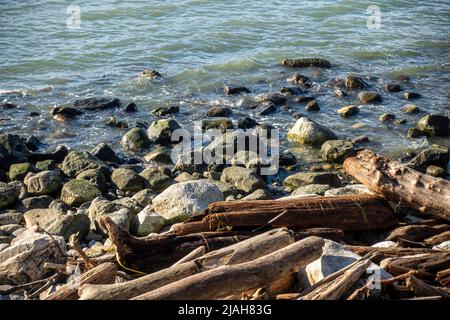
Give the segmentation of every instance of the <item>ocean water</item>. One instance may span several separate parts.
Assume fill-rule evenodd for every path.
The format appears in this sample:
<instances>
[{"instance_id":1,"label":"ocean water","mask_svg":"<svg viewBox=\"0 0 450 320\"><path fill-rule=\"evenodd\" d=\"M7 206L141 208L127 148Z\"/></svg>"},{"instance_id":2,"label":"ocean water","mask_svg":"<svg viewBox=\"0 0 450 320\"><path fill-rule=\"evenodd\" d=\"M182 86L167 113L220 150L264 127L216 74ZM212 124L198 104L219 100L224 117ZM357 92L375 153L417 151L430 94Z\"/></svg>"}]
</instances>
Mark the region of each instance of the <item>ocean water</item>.
<instances>
[{"instance_id":1,"label":"ocean water","mask_svg":"<svg viewBox=\"0 0 450 320\"><path fill-rule=\"evenodd\" d=\"M109 142L122 152L119 141L126 130L108 127L104 124L111 114L132 126L136 123L151 123L155 118L149 111L164 105L180 105L181 112L174 117L183 126L190 128L193 120L202 119L210 106L230 106L234 111L234 120L244 116L253 116L258 122L270 124L280 129L283 138L294 121L292 114L299 112L331 128L341 137L348 138L363 134L368 135L375 150L397 157L409 150L417 150L435 142L449 145L448 138L407 140L405 136L407 129L426 113L442 114L449 109L450 45L450 1L396 1L392 0L370 1L274 1L198 0L158 1L86 0L73 7L74 1L48 0L0 1L0 100L18 104L20 108L0 111L0 131L37 136L50 148L59 143L82 149L88 149L100 142ZM287 85L286 78L296 72L306 75L315 82L310 94L316 96L321 109L319 113L308 113L298 104L290 105L269 116L257 116L247 106L256 96L270 92L278 92ZM365 77L373 90L381 91L384 99L381 104L364 106L358 115L344 120L334 110L358 102L355 93L345 98L332 97L333 88L327 85L328 80L345 77L349 72ZM140 112L127 115L119 110L91 112L72 122L62 123L52 120L51 111L55 105L71 105L75 99L91 96L119 97L124 103L135 101ZM399 110L406 102L400 93L385 93L383 86L399 74L407 74L412 80L402 85L404 90L419 92L424 97L413 102L424 112L417 115L405 115ZM330 69L309 69L295 70L280 67L279 60L286 58L320 57L328 59L334 66ZM225 96L221 90L225 84L246 85L253 94L236 97ZM409 121L403 125L380 123L377 117L385 112L389 112ZM163 75L164 81L155 81L138 77L138 73L146 69L156 69ZM39 116L29 117L31 111L39 112ZM293 147L288 143L283 142L285 148Z\"/></svg>"}]
</instances>

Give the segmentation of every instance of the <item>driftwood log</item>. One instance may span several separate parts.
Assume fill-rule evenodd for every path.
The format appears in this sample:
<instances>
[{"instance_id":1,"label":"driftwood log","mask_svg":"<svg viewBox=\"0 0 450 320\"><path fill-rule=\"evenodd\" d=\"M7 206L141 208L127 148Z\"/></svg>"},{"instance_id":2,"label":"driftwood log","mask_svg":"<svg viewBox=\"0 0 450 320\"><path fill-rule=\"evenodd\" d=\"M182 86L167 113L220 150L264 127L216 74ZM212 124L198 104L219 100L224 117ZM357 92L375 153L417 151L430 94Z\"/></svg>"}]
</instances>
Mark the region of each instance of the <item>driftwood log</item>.
<instances>
[{"instance_id":1,"label":"driftwood log","mask_svg":"<svg viewBox=\"0 0 450 320\"><path fill-rule=\"evenodd\" d=\"M396 229L392 231L386 239L387 240L394 241L405 240L417 242L415 241L421 241L429 237L437 235L450 230L450 225L437 225L433 226L425 225L407 225L409 226L404 226Z\"/></svg>"},{"instance_id":2,"label":"driftwood log","mask_svg":"<svg viewBox=\"0 0 450 320\"><path fill-rule=\"evenodd\" d=\"M419 279L413 276L410 276L406 281L406 286L418 296L441 296L442 298L447 300L450 299L450 293L444 291L440 289L430 285Z\"/></svg>"},{"instance_id":3,"label":"driftwood log","mask_svg":"<svg viewBox=\"0 0 450 320\"><path fill-rule=\"evenodd\" d=\"M167 285L139 296L133 299L140 300L155 300L162 299L171 300L175 299L180 300L217 299L262 287L274 281L300 269L321 256L324 240L317 237L309 237L269 254L252 261L234 265L229 265L221 267L195 275Z\"/></svg>"},{"instance_id":4,"label":"driftwood log","mask_svg":"<svg viewBox=\"0 0 450 320\"><path fill-rule=\"evenodd\" d=\"M372 191L385 197L387 200L416 209L421 212L434 215L448 221L450 220L450 182L444 179L436 178L419 172L409 168L396 161L381 156L369 150L363 150L358 153L356 157L350 157L345 160L343 165L346 172L354 177Z\"/></svg>"},{"instance_id":5,"label":"driftwood log","mask_svg":"<svg viewBox=\"0 0 450 320\"><path fill-rule=\"evenodd\" d=\"M394 227L397 223L393 212L387 202L380 197L369 195L355 195L353 196L323 197L286 200L279 201L273 200L240 201L228 202L224 201L210 204L203 215L197 216L186 222L174 230L178 235L195 232L202 232L232 229L233 230L245 228L257 228L266 225L271 220L270 227L288 227L294 230L314 228L335 228L347 231L382 229Z\"/></svg>"},{"instance_id":6,"label":"driftwood log","mask_svg":"<svg viewBox=\"0 0 450 320\"><path fill-rule=\"evenodd\" d=\"M235 244L215 251L210 252L203 256L195 259L191 261L175 265L169 268L132 280L128 282L108 285L90 285L82 286L79 291L80 298L84 300L119 300L130 299L134 297L195 274L221 266L243 263L263 256L294 243L294 237L286 228L272 230Z\"/></svg>"}]
</instances>

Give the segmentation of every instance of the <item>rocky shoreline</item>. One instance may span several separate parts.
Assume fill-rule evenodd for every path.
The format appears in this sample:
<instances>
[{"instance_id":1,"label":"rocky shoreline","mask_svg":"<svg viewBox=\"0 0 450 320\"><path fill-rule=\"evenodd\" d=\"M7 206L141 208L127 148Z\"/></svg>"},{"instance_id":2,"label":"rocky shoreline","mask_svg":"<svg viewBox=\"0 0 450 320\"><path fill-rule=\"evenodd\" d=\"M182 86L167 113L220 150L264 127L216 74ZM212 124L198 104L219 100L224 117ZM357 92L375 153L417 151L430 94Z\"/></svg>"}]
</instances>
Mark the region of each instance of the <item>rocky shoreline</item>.
<instances>
[{"instance_id":1,"label":"rocky shoreline","mask_svg":"<svg viewBox=\"0 0 450 320\"><path fill-rule=\"evenodd\" d=\"M0 134L0 292L12 292L0 296L4 299L40 298L45 298L64 284L73 274L61 277L39 293L28 290L10 290L15 287L46 278L54 270L43 267L45 263L64 264L68 257L79 257L80 253L68 244L75 234L82 251L90 258L97 258L115 250L100 220L106 215L120 228L137 237L152 237L173 231L179 224L203 212L212 203L223 201L282 200L353 195L373 195L371 191L341 169L343 161L365 148L370 148L370 136L356 136L351 139L342 139L330 129L310 119L307 113L320 111L320 105L308 92L313 80L296 72L287 81L289 85L280 89L280 93L263 95L258 104L252 107L260 115L268 115L285 106L288 101L304 105L304 112L296 114L282 133L290 143L317 150L323 160L321 164L303 164L289 151L281 152L279 159L280 172L273 176L260 175L265 164L262 159L248 160L248 150L241 150L246 161L238 162L235 155L224 164L193 164L173 161L172 152L176 145L171 139L173 132L183 127L171 116L180 112L179 106L165 106L152 111L158 118L147 127L143 125L129 128L127 123L113 117L107 121L109 126L128 129L120 143L128 156L124 157L106 143L101 143L90 151L70 150L64 145L55 146L52 152L41 152L39 139L7 133ZM362 77L350 75L343 79L334 80L334 96L341 97L356 94L359 103L335 109L341 117L351 117L358 114L361 105L380 103L384 96L400 92L407 76L398 76L395 82L387 84L384 92L373 91ZM435 144L415 154L406 155L399 162L421 173L435 177L448 178L449 151L447 146ZM139 107L133 103L124 104L119 99L97 97L77 100L70 106L54 107L52 117L57 121L70 121L85 113L116 109L131 114ZM407 137L449 137L449 114L425 114L408 130ZM206 113L201 130L214 129L221 131L235 128L232 121L233 109L226 107L212 107ZM286 59L281 63L288 68L332 68L331 62L321 59ZM388 238L390 230L381 230L376 234L353 236L351 243L373 245ZM250 129L259 130L272 128L267 124L260 124L251 117L237 119L237 129ZM418 92L402 92L406 104L401 109L406 114L416 114L420 110L409 101L421 98ZM399 211L401 223L422 222L424 215L402 207ZM227 85L224 89L224 95L244 95L251 92L247 87ZM228 133L219 141L210 142L226 149L235 145L237 136ZM387 112L379 117L379 121L401 124L403 120ZM448 251L450 247L449 238L432 245ZM163 77L157 71L147 70L141 76L155 78ZM15 104L2 103L0 109L15 109ZM193 158L196 151L202 152L207 145L193 150L189 157ZM53 241L57 241L61 248L45 247ZM399 247L399 241L395 241L385 246ZM340 244L329 243L332 252ZM29 256L21 254L30 249Z\"/></svg>"}]
</instances>

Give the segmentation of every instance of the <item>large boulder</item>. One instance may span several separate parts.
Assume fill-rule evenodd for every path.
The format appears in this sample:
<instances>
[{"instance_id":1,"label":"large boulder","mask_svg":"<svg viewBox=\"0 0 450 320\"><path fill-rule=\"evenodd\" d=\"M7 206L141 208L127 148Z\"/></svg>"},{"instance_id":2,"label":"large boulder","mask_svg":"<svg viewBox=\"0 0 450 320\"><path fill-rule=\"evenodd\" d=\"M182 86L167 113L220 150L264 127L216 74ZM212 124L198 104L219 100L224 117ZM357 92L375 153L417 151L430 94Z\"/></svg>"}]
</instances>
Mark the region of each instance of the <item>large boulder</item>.
<instances>
[{"instance_id":1,"label":"large boulder","mask_svg":"<svg viewBox=\"0 0 450 320\"><path fill-rule=\"evenodd\" d=\"M153 198L157 195L153 190L149 189L144 189L134 194L136 195L133 195L132 199L137 202L139 206L143 208L147 206L152 203Z\"/></svg>"},{"instance_id":2,"label":"large boulder","mask_svg":"<svg viewBox=\"0 0 450 320\"><path fill-rule=\"evenodd\" d=\"M136 192L144 189L144 182L142 178L138 174L132 170L123 168L118 168L113 171L111 176L111 180L119 190L125 191Z\"/></svg>"},{"instance_id":3,"label":"large boulder","mask_svg":"<svg viewBox=\"0 0 450 320\"><path fill-rule=\"evenodd\" d=\"M91 154L95 157L103 161L116 163L119 164L122 162L117 156L114 151L108 144L104 143L99 143L91 152Z\"/></svg>"},{"instance_id":4,"label":"large boulder","mask_svg":"<svg viewBox=\"0 0 450 320\"><path fill-rule=\"evenodd\" d=\"M342 163L348 157L354 156L357 153L352 142L347 140L328 140L322 144L321 149L321 157L325 160L331 162Z\"/></svg>"},{"instance_id":5,"label":"large boulder","mask_svg":"<svg viewBox=\"0 0 450 320\"><path fill-rule=\"evenodd\" d=\"M123 147L127 150L132 151L138 152L143 150L149 147L151 143L145 131L141 128L136 127L129 130L123 137L121 142Z\"/></svg>"},{"instance_id":6,"label":"large boulder","mask_svg":"<svg viewBox=\"0 0 450 320\"><path fill-rule=\"evenodd\" d=\"M12 241L10 246L0 252L0 285L15 285L27 283L43 279L47 275L48 271L43 265L47 262L60 264L65 262L65 242L63 237L55 236L51 236L37 231L37 227L33 227L26 230L19 235Z\"/></svg>"},{"instance_id":7,"label":"large boulder","mask_svg":"<svg viewBox=\"0 0 450 320\"><path fill-rule=\"evenodd\" d=\"M152 122L147 131L148 138L156 144L168 145L172 143L171 139L173 131L182 127L173 119L163 119Z\"/></svg>"},{"instance_id":8,"label":"large boulder","mask_svg":"<svg viewBox=\"0 0 450 320\"><path fill-rule=\"evenodd\" d=\"M61 193L61 199L66 205L73 206L79 206L87 202L91 201L95 198L101 196L101 193L95 185L88 181L75 179L68 182L63 186Z\"/></svg>"},{"instance_id":9,"label":"large boulder","mask_svg":"<svg viewBox=\"0 0 450 320\"><path fill-rule=\"evenodd\" d=\"M24 181L27 188L28 193L38 196L43 195L49 195L54 193L60 189L61 185L61 178L59 173L55 171L44 171L36 174L32 174L28 175Z\"/></svg>"},{"instance_id":10,"label":"large boulder","mask_svg":"<svg viewBox=\"0 0 450 320\"><path fill-rule=\"evenodd\" d=\"M445 116L437 115L426 115L417 122L417 128L426 134L430 136L440 136L444 137L448 135L449 129L449 118Z\"/></svg>"},{"instance_id":11,"label":"large boulder","mask_svg":"<svg viewBox=\"0 0 450 320\"><path fill-rule=\"evenodd\" d=\"M131 226L135 223L135 213L129 208L128 208L126 204L114 201L112 202L100 197L93 200L88 210L88 215L91 222L91 229L103 234L99 224L99 218L104 215L108 215L117 225L128 231L130 231ZM139 212L140 208L135 211Z\"/></svg>"},{"instance_id":12,"label":"large boulder","mask_svg":"<svg viewBox=\"0 0 450 320\"><path fill-rule=\"evenodd\" d=\"M223 195L219 188L206 180L195 180L186 182L174 184L153 199L152 204L154 210L168 220L179 221L186 219L194 215L202 213L210 203L224 200Z\"/></svg>"},{"instance_id":13,"label":"large boulder","mask_svg":"<svg viewBox=\"0 0 450 320\"><path fill-rule=\"evenodd\" d=\"M260 177L252 170L242 167L236 166L232 166L224 169L220 178L221 182L228 183L235 186L238 189L248 193L254 192L258 189L264 189L266 186Z\"/></svg>"},{"instance_id":14,"label":"large boulder","mask_svg":"<svg viewBox=\"0 0 450 320\"><path fill-rule=\"evenodd\" d=\"M298 189L297 188L313 184L323 184L328 185L332 187L341 187L341 181L339 177L335 173L323 172L301 172L289 176L283 181L283 185L287 191Z\"/></svg>"},{"instance_id":15,"label":"large boulder","mask_svg":"<svg viewBox=\"0 0 450 320\"><path fill-rule=\"evenodd\" d=\"M65 157L61 167L62 171L69 177L75 177L82 172L89 169L97 169L102 167L102 162L87 152L72 151Z\"/></svg>"},{"instance_id":16,"label":"large boulder","mask_svg":"<svg viewBox=\"0 0 450 320\"><path fill-rule=\"evenodd\" d=\"M11 185L6 183L0 182L0 209L2 209L7 208L11 206L16 202L18 198L18 194L15 188Z\"/></svg>"},{"instance_id":17,"label":"large boulder","mask_svg":"<svg viewBox=\"0 0 450 320\"><path fill-rule=\"evenodd\" d=\"M51 203L54 199L51 197L47 195L43 195L41 196L31 197L23 199L22 202L23 207L28 210L43 208L48 208Z\"/></svg>"},{"instance_id":18,"label":"large boulder","mask_svg":"<svg viewBox=\"0 0 450 320\"><path fill-rule=\"evenodd\" d=\"M289 131L287 136L289 140L307 145L318 146L322 145L325 141L337 139L337 136L329 129L305 117L302 117L298 119L294 125Z\"/></svg>"}]
</instances>

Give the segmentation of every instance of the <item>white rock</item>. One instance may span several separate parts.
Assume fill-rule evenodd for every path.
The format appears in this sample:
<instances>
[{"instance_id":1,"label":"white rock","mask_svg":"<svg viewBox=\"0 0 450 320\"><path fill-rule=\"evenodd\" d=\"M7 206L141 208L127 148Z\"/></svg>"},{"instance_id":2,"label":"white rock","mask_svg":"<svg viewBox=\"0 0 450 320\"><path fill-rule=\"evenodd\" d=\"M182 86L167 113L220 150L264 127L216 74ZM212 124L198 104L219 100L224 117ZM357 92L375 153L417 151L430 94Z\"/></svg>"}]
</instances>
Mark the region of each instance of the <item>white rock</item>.
<instances>
[{"instance_id":1,"label":"white rock","mask_svg":"<svg viewBox=\"0 0 450 320\"><path fill-rule=\"evenodd\" d=\"M138 236L147 236L152 233L156 233L160 231L161 228L165 226L166 222L167 222L165 218L159 214L151 210L151 206L148 206L138 213L137 218L134 234Z\"/></svg>"},{"instance_id":2,"label":"white rock","mask_svg":"<svg viewBox=\"0 0 450 320\"><path fill-rule=\"evenodd\" d=\"M450 240L448 241L446 241L441 243L437 245L432 248L434 250L439 250L450 251Z\"/></svg>"},{"instance_id":3,"label":"white rock","mask_svg":"<svg viewBox=\"0 0 450 320\"><path fill-rule=\"evenodd\" d=\"M383 242L379 242L371 246L371 247L378 248L393 248L398 246L398 243L391 241L381 241Z\"/></svg>"},{"instance_id":4,"label":"white rock","mask_svg":"<svg viewBox=\"0 0 450 320\"><path fill-rule=\"evenodd\" d=\"M372 192L363 185L361 184L354 184L356 185L351 185L343 187L331 189L326 191L324 195L325 196L331 196L350 195L354 195L372 194Z\"/></svg>"},{"instance_id":5,"label":"white rock","mask_svg":"<svg viewBox=\"0 0 450 320\"><path fill-rule=\"evenodd\" d=\"M224 200L223 195L219 188L206 180L194 180L196 181L191 181L174 184L153 199L152 203L154 211L160 214L165 218L172 221L176 220L180 221L202 212L211 203Z\"/></svg>"},{"instance_id":6,"label":"white rock","mask_svg":"<svg viewBox=\"0 0 450 320\"><path fill-rule=\"evenodd\" d=\"M2 243L1 245L0 243L0 252L10 246L10 245L6 243Z\"/></svg>"},{"instance_id":7,"label":"white rock","mask_svg":"<svg viewBox=\"0 0 450 320\"><path fill-rule=\"evenodd\" d=\"M289 131L287 136L289 140L299 142L303 144L308 145L318 146L322 145L325 141L337 139L337 136L329 129L305 117L300 117L295 123Z\"/></svg>"}]
</instances>

